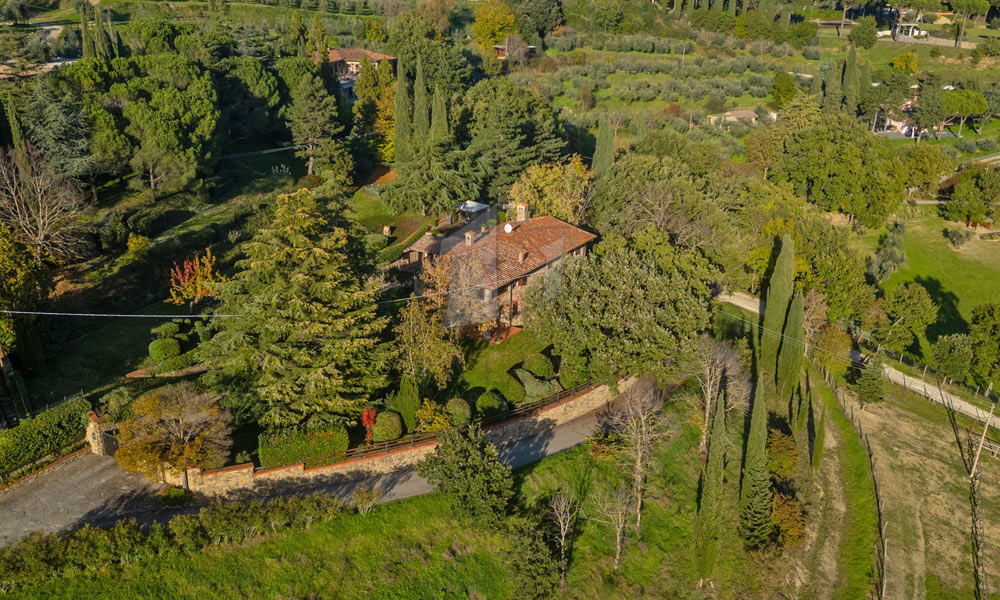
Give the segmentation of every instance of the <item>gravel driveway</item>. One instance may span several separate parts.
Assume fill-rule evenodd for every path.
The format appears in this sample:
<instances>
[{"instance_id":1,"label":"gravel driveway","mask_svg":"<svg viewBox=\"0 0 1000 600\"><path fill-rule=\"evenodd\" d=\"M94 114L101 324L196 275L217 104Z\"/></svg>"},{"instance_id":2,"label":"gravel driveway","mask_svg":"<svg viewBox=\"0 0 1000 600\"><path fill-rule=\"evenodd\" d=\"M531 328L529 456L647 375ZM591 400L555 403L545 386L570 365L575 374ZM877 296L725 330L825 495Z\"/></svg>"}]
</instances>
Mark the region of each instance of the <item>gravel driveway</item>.
<instances>
[{"instance_id":1,"label":"gravel driveway","mask_svg":"<svg viewBox=\"0 0 1000 600\"><path fill-rule=\"evenodd\" d=\"M109 524L116 520L116 515L152 509L156 506L156 492L160 489L140 476L128 474L119 468L111 457L98 456L86 451L52 467L39 474L0 492L0 512L4 517L0 522L0 545L4 545L35 531L50 533L80 526L84 523Z\"/></svg>"}]
</instances>

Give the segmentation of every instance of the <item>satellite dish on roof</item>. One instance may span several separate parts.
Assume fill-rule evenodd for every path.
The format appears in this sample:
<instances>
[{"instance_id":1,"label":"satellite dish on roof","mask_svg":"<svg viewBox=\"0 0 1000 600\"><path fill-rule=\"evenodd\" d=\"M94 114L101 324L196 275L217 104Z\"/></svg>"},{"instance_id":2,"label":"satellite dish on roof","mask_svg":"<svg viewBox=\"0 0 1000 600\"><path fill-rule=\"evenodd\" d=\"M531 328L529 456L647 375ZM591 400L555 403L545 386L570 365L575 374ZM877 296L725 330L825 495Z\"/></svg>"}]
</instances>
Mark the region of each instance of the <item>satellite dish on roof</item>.
<instances>
[{"instance_id":1,"label":"satellite dish on roof","mask_svg":"<svg viewBox=\"0 0 1000 600\"><path fill-rule=\"evenodd\" d=\"M513 231L513 227L510 223L506 223L504 226L504 232L508 234L509 234Z\"/></svg>"}]
</instances>

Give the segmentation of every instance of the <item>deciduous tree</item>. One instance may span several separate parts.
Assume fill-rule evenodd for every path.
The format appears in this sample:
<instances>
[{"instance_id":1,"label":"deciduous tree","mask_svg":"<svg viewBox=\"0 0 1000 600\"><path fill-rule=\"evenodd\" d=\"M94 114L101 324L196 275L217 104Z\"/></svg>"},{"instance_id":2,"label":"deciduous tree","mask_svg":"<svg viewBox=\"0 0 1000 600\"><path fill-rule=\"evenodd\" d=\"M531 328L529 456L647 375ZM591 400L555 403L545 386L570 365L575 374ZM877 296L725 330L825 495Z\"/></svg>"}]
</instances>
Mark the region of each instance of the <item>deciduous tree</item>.
<instances>
[{"instance_id":1,"label":"deciduous tree","mask_svg":"<svg viewBox=\"0 0 1000 600\"><path fill-rule=\"evenodd\" d=\"M581 223L584 219L593 174L586 166L578 155L572 155L567 162L536 165L530 166L512 187L509 194L514 203L527 203L533 216L550 215L573 224Z\"/></svg>"},{"instance_id":2,"label":"deciduous tree","mask_svg":"<svg viewBox=\"0 0 1000 600\"><path fill-rule=\"evenodd\" d=\"M933 345L933 364L938 375L949 380L955 380L964 381L968 375L972 366L974 355L972 339L966 334L951 334L939 338Z\"/></svg>"},{"instance_id":3,"label":"deciduous tree","mask_svg":"<svg viewBox=\"0 0 1000 600\"><path fill-rule=\"evenodd\" d=\"M36 309L38 304L45 298L51 285L40 263L25 246L17 241L10 230L0 221L0 309L7 311L23 311ZM21 349L18 341L19 333L26 333L24 329L32 324L29 317L0 313L0 348L6 353L16 352Z\"/></svg>"},{"instance_id":4,"label":"deciduous tree","mask_svg":"<svg viewBox=\"0 0 1000 600\"><path fill-rule=\"evenodd\" d=\"M216 258L212 254L210 249L206 248L204 255L197 255L184 261L183 266L175 263L170 273L170 302L180 305L188 304L190 309L204 298L218 296L220 285L229 280L215 269Z\"/></svg>"}]
</instances>

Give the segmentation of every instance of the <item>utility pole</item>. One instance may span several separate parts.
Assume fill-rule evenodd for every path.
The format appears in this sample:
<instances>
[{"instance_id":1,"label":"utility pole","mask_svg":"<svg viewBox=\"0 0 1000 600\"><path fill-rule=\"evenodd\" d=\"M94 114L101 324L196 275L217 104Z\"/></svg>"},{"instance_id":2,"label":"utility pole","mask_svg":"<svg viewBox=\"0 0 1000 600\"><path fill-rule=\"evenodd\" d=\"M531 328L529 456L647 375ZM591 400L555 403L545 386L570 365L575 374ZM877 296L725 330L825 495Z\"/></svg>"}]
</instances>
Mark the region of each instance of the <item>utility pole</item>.
<instances>
[{"instance_id":1,"label":"utility pole","mask_svg":"<svg viewBox=\"0 0 1000 600\"><path fill-rule=\"evenodd\" d=\"M985 538L983 508L981 496L981 471L979 467L979 460L996 406L993 404L988 418L978 444L970 472L970 483L974 510L973 517L972 531L974 539L974 559L976 571L977 596L978 600L987 600L989 596L985 564Z\"/></svg>"}]
</instances>

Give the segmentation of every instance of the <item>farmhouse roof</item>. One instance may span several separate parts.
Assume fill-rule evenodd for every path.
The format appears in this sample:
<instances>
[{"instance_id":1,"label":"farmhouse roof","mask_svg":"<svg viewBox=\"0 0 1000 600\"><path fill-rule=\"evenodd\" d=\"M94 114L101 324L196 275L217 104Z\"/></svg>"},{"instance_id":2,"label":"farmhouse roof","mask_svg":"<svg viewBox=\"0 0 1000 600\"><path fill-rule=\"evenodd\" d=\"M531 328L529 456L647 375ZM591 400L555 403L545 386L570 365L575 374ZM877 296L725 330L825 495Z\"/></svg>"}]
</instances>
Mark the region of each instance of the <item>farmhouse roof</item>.
<instances>
[{"instance_id":1,"label":"farmhouse roof","mask_svg":"<svg viewBox=\"0 0 1000 600\"><path fill-rule=\"evenodd\" d=\"M406 250L432 254L436 254L440 251L441 241L442 239L429 232L427 232Z\"/></svg>"},{"instance_id":2,"label":"farmhouse roof","mask_svg":"<svg viewBox=\"0 0 1000 600\"><path fill-rule=\"evenodd\" d=\"M734 110L724 113L728 116L739 119L757 119L758 117L756 112L752 110L742 109L744 110Z\"/></svg>"},{"instance_id":3,"label":"farmhouse roof","mask_svg":"<svg viewBox=\"0 0 1000 600\"><path fill-rule=\"evenodd\" d=\"M452 259L468 260L474 277L482 277L482 281L472 283L495 290L519 278L524 277L563 255L580 247L595 239L595 235L551 216L544 216L511 223L512 232L506 234L503 224L481 233L469 233L471 243L460 242L445 255Z\"/></svg>"}]
</instances>

